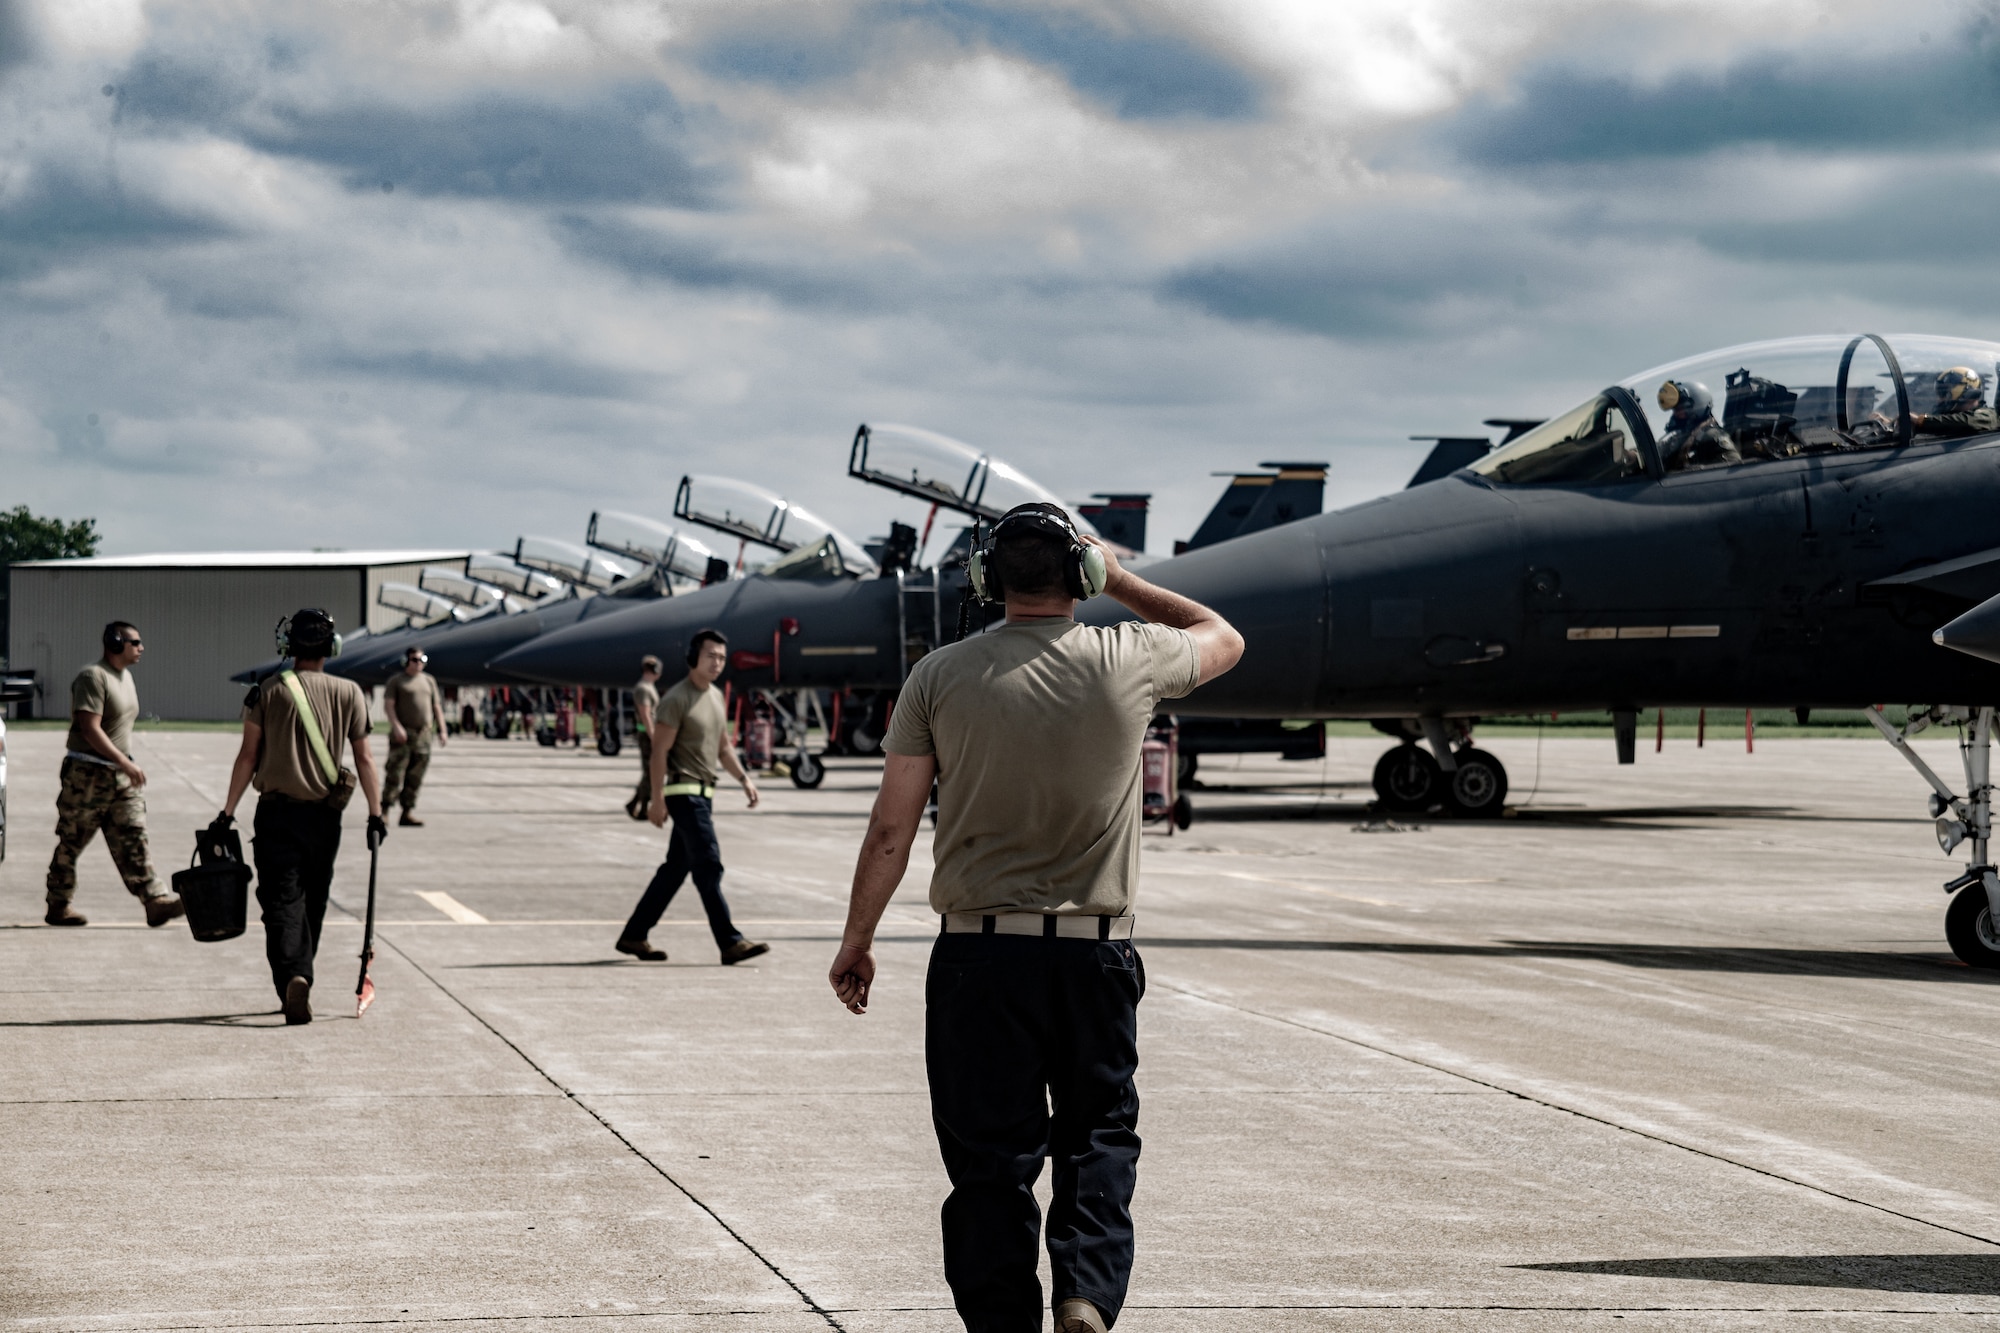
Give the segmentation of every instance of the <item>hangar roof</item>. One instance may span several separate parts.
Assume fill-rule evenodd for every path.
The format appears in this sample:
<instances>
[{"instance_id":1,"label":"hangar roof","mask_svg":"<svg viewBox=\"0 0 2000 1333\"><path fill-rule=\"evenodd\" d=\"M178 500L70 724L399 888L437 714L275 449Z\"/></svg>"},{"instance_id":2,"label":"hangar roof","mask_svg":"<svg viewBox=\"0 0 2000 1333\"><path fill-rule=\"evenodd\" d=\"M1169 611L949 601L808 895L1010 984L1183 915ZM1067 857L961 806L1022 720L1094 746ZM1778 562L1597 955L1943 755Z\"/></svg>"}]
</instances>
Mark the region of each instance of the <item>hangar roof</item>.
<instances>
[{"instance_id":1,"label":"hangar roof","mask_svg":"<svg viewBox=\"0 0 2000 1333\"><path fill-rule=\"evenodd\" d=\"M207 552L160 553L17 562L14 568L346 568L464 560L469 551L421 549Z\"/></svg>"}]
</instances>

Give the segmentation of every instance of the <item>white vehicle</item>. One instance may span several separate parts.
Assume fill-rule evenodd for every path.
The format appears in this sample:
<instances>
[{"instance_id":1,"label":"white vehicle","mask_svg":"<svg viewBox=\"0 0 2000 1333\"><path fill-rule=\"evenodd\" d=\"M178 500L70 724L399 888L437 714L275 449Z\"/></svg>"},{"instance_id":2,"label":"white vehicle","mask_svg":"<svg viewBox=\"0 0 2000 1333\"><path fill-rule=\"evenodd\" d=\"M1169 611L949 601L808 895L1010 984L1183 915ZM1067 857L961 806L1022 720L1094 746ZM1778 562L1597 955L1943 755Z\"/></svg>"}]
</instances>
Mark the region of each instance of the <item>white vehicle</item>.
<instances>
[{"instance_id":1,"label":"white vehicle","mask_svg":"<svg viewBox=\"0 0 2000 1333\"><path fill-rule=\"evenodd\" d=\"M12 676L0 675L0 862L5 860L7 839L7 775L8 771L7 734L4 705L10 702L30 700L36 695L33 679L30 675Z\"/></svg>"}]
</instances>

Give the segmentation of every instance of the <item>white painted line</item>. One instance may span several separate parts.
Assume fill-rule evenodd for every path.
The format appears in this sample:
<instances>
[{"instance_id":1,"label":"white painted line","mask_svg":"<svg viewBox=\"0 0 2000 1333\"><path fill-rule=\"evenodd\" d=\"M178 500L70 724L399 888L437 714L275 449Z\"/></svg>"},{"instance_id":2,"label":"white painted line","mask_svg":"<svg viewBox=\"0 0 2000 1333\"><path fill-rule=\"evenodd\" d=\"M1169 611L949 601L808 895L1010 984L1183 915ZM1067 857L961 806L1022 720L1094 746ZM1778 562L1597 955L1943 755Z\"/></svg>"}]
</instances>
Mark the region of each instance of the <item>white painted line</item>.
<instances>
[{"instance_id":1,"label":"white painted line","mask_svg":"<svg viewBox=\"0 0 2000 1333\"><path fill-rule=\"evenodd\" d=\"M456 923L472 925L490 924L487 918L462 904L451 895L441 891L411 891L423 900Z\"/></svg>"}]
</instances>

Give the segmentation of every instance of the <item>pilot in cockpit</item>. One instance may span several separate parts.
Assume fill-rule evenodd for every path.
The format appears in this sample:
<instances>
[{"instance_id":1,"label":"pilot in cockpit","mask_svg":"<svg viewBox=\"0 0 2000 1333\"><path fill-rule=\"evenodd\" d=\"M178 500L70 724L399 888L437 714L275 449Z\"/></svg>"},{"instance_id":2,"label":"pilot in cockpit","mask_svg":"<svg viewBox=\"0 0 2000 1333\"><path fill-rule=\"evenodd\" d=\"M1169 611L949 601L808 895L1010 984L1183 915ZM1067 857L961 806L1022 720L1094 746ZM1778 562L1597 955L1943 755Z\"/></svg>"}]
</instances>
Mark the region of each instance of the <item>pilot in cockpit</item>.
<instances>
[{"instance_id":1,"label":"pilot in cockpit","mask_svg":"<svg viewBox=\"0 0 2000 1333\"><path fill-rule=\"evenodd\" d=\"M1667 380L1659 389L1657 399L1660 408L1669 413L1666 430L1659 443L1662 463L1667 472L1741 462L1741 454L1732 438L1714 418L1712 395L1706 387L1694 381Z\"/></svg>"},{"instance_id":2,"label":"pilot in cockpit","mask_svg":"<svg viewBox=\"0 0 2000 1333\"><path fill-rule=\"evenodd\" d=\"M2000 414L1985 403L1985 386L1981 376L1969 367L1960 366L1945 370L1936 377L1937 409L1929 414L1911 413L1912 433L1951 437L1963 437L2000 431Z\"/></svg>"}]
</instances>

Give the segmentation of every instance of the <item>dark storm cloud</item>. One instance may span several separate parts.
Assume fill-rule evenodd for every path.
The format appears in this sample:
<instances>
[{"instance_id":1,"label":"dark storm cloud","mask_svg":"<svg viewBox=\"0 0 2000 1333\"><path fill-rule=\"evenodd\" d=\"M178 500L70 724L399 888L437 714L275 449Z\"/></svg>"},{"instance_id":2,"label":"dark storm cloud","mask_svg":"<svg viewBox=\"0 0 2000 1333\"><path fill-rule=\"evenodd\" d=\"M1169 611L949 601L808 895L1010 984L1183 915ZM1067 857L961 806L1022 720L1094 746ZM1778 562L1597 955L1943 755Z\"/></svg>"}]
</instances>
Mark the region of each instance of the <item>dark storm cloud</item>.
<instances>
[{"instance_id":1,"label":"dark storm cloud","mask_svg":"<svg viewBox=\"0 0 2000 1333\"><path fill-rule=\"evenodd\" d=\"M25 10L25 0L0 0L0 79L13 67L26 63L33 54L31 35Z\"/></svg>"},{"instance_id":2,"label":"dark storm cloud","mask_svg":"<svg viewBox=\"0 0 2000 1333\"><path fill-rule=\"evenodd\" d=\"M983 4L968 0L938 0L934 3L862 5L841 20L818 13L783 12L782 26L731 32L707 43L696 57L704 69L726 77L796 87L847 79L943 38L960 47L985 47L1057 70L1076 90L1126 118L1149 119L1185 116L1237 120L1255 115L1261 107L1261 86L1250 73L1181 34L1151 26L1136 16L1114 27L1077 12Z\"/></svg>"},{"instance_id":3,"label":"dark storm cloud","mask_svg":"<svg viewBox=\"0 0 2000 1333\"><path fill-rule=\"evenodd\" d=\"M1686 73L1652 87L1567 66L1541 69L1523 79L1515 96L1503 102L1474 103L1453 117L1444 137L1470 163L1497 168L1694 156L1738 145L1767 145L1823 152L1992 143L2000 132L2000 24L1985 15L1924 45L1870 60L1756 51L1739 57L1718 74Z\"/></svg>"},{"instance_id":4,"label":"dark storm cloud","mask_svg":"<svg viewBox=\"0 0 2000 1333\"><path fill-rule=\"evenodd\" d=\"M535 203L650 203L694 207L712 207L723 173L694 159L685 112L667 87L652 81L598 86L586 97L570 100L490 93L433 106L402 106L381 102L306 108L264 92L259 85L299 57L287 48L266 46L255 64L150 56L135 63L116 88L120 123L195 128L232 137L260 151L321 163L338 171L351 189L404 189L425 195L495 198Z\"/></svg>"},{"instance_id":5,"label":"dark storm cloud","mask_svg":"<svg viewBox=\"0 0 2000 1333\"><path fill-rule=\"evenodd\" d=\"M1405 336L1436 329L1469 304L1506 307L1544 301L1588 278L1585 248L1544 221L1499 216L1490 206L1482 213L1458 202L1450 205L1389 207L1353 215L1263 247L1184 267L1160 283L1161 296L1227 319L1276 325L1338 337Z\"/></svg>"},{"instance_id":6,"label":"dark storm cloud","mask_svg":"<svg viewBox=\"0 0 2000 1333\"><path fill-rule=\"evenodd\" d=\"M643 396L644 378L581 362L554 357L511 354L468 356L421 350L403 352L340 352L322 359L319 364L328 369L492 392L541 395L554 397L627 399Z\"/></svg>"},{"instance_id":7,"label":"dark storm cloud","mask_svg":"<svg viewBox=\"0 0 2000 1333\"><path fill-rule=\"evenodd\" d=\"M701 208L712 203L717 174L690 160L682 115L671 94L659 84L641 83L610 89L586 103L573 106L494 95L431 111L379 106L326 111L279 111L277 131L247 133L246 140L259 149L318 161L340 169L353 187L388 186L427 194L502 198L535 202L645 202Z\"/></svg>"},{"instance_id":8,"label":"dark storm cloud","mask_svg":"<svg viewBox=\"0 0 2000 1333\"><path fill-rule=\"evenodd\" d=\"M223 236L227 230L209 219L190 216L137 193L124 190L112 180L43 167L21 195L0 205L0 276L40 271L50 263L82 251L107 247L129 247Z\"/></svg>"},{"instance_id":9,"label":"dark storm cloud","mask_svg":"<svg viewBox=\"0 0 2000 1333\"><path fill-rule=\"evenodd\" d=\"M856 308L879 306L884 296L879 275L842 276L838 273L741 257L712 241L675 236L621 222L567 214L554 222L557 236L570 253L639 278L669 282L688 289L755 291L788 306Z\"/></svg>"}]
</instances>

